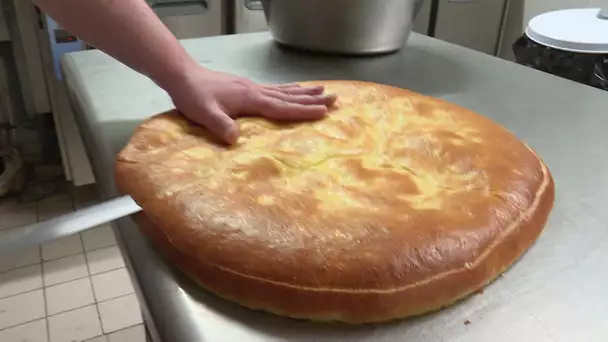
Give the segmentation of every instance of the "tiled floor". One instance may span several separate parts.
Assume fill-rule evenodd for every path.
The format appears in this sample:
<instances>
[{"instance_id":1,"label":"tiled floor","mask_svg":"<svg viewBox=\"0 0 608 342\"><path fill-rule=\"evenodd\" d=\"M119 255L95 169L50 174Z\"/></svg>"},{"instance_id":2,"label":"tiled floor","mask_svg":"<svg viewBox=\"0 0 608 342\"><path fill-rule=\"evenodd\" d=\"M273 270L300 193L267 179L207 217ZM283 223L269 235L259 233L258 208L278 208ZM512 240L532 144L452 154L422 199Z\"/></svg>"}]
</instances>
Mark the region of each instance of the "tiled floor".
<instances>
[{"instance_id":1,"label":"tiled floor","mask_svg":"<svg viewBox=\"0 0 608 342\"><path fill-rule=\"evenodd\" d=\"M110 226L104 225L94 229L21 252L8 258L0 259L0 342L72 342L79 341L102 342L145 342L145 331L138 302L121 254ZM19 203L16 199L0 200L0 230L35 223L88 205L96 201L96 191L92 186L67 190L34 203Z\"/></svg>"}]
</instances>

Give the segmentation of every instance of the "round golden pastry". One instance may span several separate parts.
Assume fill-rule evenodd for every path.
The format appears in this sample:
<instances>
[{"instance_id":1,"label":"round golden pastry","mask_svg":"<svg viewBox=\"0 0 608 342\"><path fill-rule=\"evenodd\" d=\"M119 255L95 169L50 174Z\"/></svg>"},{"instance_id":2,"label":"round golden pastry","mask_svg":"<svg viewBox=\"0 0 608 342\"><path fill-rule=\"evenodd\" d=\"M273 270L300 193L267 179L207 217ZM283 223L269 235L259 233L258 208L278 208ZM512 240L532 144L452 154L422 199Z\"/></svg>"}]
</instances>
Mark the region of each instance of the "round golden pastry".
<instances>
[{"instance_id":1,"label":"round golden pastry","mask_svg":"<svg viewBox=\"0 0 608 342\"><path fill-rule=\"evenodd\" d=\"M140 227L167 258L207 290L241 305L295 318L354 323L381 322L429 312L444 307L482 288L517 260L539 236L553 207L554 191L553 179L539 156L507 130L484 117L444 101L386 85L352 81L317 81L339 97L335 106L322 121L283 125L256 118L238 119L241 136L236 146L228 147L215 143L205 129L190 123L175 111L155 116L142 123L118 157L115 178L119 192L131 195L146 212L135 217Z\"/></svg>"}]
</instances>

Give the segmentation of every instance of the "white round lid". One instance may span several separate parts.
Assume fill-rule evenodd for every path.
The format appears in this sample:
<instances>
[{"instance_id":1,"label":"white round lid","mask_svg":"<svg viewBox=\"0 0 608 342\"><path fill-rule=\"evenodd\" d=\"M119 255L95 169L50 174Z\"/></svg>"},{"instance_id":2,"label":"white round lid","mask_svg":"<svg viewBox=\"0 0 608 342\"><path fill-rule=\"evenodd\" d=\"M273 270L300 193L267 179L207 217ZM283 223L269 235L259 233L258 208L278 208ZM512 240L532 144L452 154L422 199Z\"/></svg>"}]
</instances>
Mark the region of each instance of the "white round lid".
<instances>
[{"instance_id":1,"label":"white round lid","mask_svg":"<svg viewBox=\"0 0 608 342\"><path fill-rule=\"evenodd\" d=\"M576 9L562 10L544 13L535 17L530 21L526 30L526 35L534 41L545 46L567 51L575 52L601 54L602 53L608 53L608 9L592 8L585 8L583 9Z\"/></svg>"}]
</instances>

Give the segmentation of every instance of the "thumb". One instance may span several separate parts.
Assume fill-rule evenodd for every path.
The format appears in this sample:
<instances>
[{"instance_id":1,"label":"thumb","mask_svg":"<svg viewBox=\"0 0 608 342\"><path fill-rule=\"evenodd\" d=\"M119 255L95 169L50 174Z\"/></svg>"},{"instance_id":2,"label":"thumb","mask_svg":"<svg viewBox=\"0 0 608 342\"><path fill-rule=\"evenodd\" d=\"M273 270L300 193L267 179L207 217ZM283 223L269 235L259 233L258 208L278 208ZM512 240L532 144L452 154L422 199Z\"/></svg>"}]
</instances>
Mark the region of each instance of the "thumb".
<instances>
[{"instance_id":1,"label":"thumb","mask_svg":"<svg viewBox=\"0 0 608 342\"><path fill-rule=\"evenodd\" d=\"M230 145L236 143L239 135L238 127L232 118L228 115L217 105L212 105L207 108L202 115L198 115L198 122L209 130L214 135Z\"/></svg>"}]
</instances>

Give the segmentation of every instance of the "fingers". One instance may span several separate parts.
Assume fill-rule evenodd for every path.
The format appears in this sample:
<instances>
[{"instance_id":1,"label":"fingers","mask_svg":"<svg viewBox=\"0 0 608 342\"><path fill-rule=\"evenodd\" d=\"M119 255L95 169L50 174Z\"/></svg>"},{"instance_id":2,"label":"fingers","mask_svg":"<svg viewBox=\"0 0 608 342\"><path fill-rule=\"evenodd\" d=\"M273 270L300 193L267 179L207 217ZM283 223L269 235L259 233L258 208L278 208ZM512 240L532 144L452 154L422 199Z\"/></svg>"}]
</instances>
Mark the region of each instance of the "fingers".
<instances>
[{"instance_id":1,"label":"fingers","mask_svg":"<svg viewBox=\"0 0 608 342\"><path fill-rule=\"evenodd\" d=\"M324 87L319 85L320 86L307 86L303 87L296 83L288 84L283 85L273 86L264 87L265 89L278 91L283 93L295 95L318 95L324 93Z\"/></svg>"},{"instance_id":2,"label":"fingers","mask_svg":"<svg viewBox=\"0 0 608 342\"><path fill-rule=\"evenodd\" d=\"M282 101L299 104L306 105L323 105L329 107L334 104L336 100L336 96L332 94L322 94L316 95L304 94L302 95L298 94L296 95L275 90L263 89L262 94Z\"/></svg>"},{"instance_id":3,"label":"fingers","mask_svg":"<svg viewBox=\"0 0 608 342\"><path fill-rule=\"evenodd\" d=\"M228 115L217 105L213 105L207 109L207 113L204 115L197 116L197 121L225 142L229 144L233 144L237 141L239 133L237 125L232 118Z\"/></svg>"},{"instance_id":4,"label":"fingers","mask_svg":"<svg viewBox=\"0 0 608 342\"><path fill-rule=\"evenodd\" d=\"M277 88L281 89L288 88L300 87L300 85L296 82L291 82L293 83L289 83L274 85L268 85L263 87L267 88L271 88L269 89Z\"/></svg>"},{"instance_id":5,"label":"fingers","mask_svg":"<svg viewBox=\"0 0 608 342\"><path fill-rule=\"evenodd\" d=\"M324 117L328 111L328 107L323 104L303 104L285 101L275 97L266 95L260 92L255 101L258 112L264 117L277 120L286 121L316 120Z\"/></svg>"},{"instance_id":6,"label":"fingers","mask_svg":"<svg viewBox=\"0 0 608 342\"><path fill-rule=\"evenodd\" d=\"M261 87L259 93L254 96L255 109L258 114L270 119L291 121L310 120L315 120L324 117L328 111L328 107L332 106L335 102L337 98L334 94L324 94L324 86L302 86L296 83Z\"/></svg>"},{"instance_id":7,"label":"fingers","mask_svg":"<svg viewBox=\"0 0 608 342\"><path fill-rule=\"evenodd\" d=\"M324 90L323 86L302 87L297 84L290 84L271 87L264 87L256 97L257 106L261 115L265 117L277 120L299 121L300 120L314 120L319 119L325 116L330 106L334 104L336 100L336 96L332 94L323 94Z\"/></svg>"},{"instance_id":8,"label":"fingers","mask_svg":"<svg viewBox=\"0 0 608 342\"><path fill-rule=\"evenodd\" d=\"M241 115L260 115L269 119L284 121L295 121L316 120L324 117L328 111L328 108L336 102L336 96L332 94L324 94L324 86L301 86L295 83L282 85L254 87L249 90L249 96L236 103L231 103L235 99L229 98L224 102L213 101L213 105L207 105L204 115L197 115L194 119L226 143L231 144L236 143L239 134L238 127L232 118Z\"/></svg>"},{"instance_id":9,"label":"fingers","mask_svg":"<svg viewBox=\"0 0 608 342\"><path fill-rule=\"evenodd\" d=\"M303 87L285 88L281 90L282 93L294 95L319 95L324 93L324 87L322 86L314 86L310 87Z\"/></svg>"}]
</instances>

